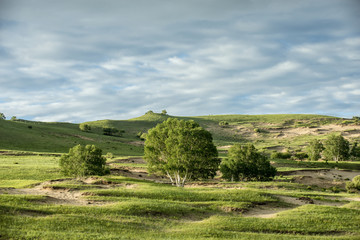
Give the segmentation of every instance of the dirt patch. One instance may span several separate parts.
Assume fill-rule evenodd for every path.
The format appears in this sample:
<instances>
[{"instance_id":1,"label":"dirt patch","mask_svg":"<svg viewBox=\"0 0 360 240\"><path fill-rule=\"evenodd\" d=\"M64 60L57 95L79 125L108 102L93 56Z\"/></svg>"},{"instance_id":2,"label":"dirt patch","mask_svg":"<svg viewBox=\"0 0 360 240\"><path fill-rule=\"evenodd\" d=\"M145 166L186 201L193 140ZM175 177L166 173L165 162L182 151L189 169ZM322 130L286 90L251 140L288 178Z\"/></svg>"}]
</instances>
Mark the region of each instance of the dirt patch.
<instances>
[{"instance_id":1,"label":"dirt patch","mask_svg":"<svg viewBox=\"0 0 360 240\"><path fill-rule=\"evenodd\" d=\"M108 204L107 202L88 200L83 197L87 195L86 193L79 190L68 188L63 187L54 185L54 184L72 180L81 186L84 185L92 185L96 184L96 187L103 188L107 188L116 187L122 184L112 184L107 181L95 177L91 177L83 180L67 179L60 179L48 181L36 185L32 188L21 189L9 188L0 190L0 193L14 194L29 195L40 195L45 197L37 202L45 204L50 204L73 205L101 205Z\"/></svg>"},{"instance_id":2,"label":"dirt patch","mask_svg":"<svg viewBox=\"0 0 360 240\"><path fill-rule=\"evenodd\" d=\"M284 172L280 173L283 175L294 175L293 182L311 186L316 186L324 188L334 187L345 188L345 182L352 180L355 176L360 175L360 171L351 171L331 169L324 169L322 170L311 170Z\"/></svg>"},{"instance_id":3,"label":"dirt patch","mask_svg":"<svg viewBox=\"0 0 360 240\"><path fill-rule=\"evenodd\" d=\"M134 157L134 158L118 159L112 160L110 164L115 163L129 163L142 164L146 164L146 162L143 158L139 157Z\"/></svg>"},{"instance_id":4,"label":"dirt patch","mask_svg":"<svg viewBox=\"0 0 360 240\"><path fill-rule=\"evenodd\" d=\"M147 171L143 169L139 169L130 167L120 167L118 168L112 168L111 170L111 174L114 175L118 175L126 177L138 179L143 180L147 180L162 183L167 183L169 182L167 178L163 177L164 176L149 175Z\"/></svg>"},{"instance_id":5,"label":"dirt patch","mask_svg":"<svg viewBox=\"0 0 360 240\"><path fill-rule=\"evenodd\" d=\"M274 206L272 203L263 205L257 205L242 214L245 217L270 218L274 218L275 217L280 213L284 211L286 211L308 204L310 204L332 206L340 207L346 204L346 202L334 201L323 201L317 200L307 197L296 197L277 195L276 197L282 202L283 202L289 205L286 207L278 206ZM343 200L348 201L345 197L339 200Z\"/></svg>"}]
</instances>

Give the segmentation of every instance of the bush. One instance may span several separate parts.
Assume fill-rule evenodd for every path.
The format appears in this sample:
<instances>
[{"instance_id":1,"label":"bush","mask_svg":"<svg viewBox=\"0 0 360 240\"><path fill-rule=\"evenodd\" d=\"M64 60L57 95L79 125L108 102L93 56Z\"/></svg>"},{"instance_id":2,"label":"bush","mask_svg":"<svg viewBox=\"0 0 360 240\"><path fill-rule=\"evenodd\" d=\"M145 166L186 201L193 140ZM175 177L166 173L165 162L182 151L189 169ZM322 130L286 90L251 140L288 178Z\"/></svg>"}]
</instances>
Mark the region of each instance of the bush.
<instances>
[{"instance_id":1,"label":"bush","mask_svg":"<svg viewBox=\"0 0 360 240\"><path fill-rule=\"evenodd\" d=\"M226 121L220 121L219 124L219 126L224 127L228 126L230 124Z\"/></svg>"},{"instance_id":2,"label":"bush","mask_svg":"<svg viewBox=\"0 0 360 240\"><path fill-rule=\"evenodd\" d=\"M87 124L83 123L82 122L79 126L79 128L82 132L83 131L87 132L91 130L91 126Z\"/></svg>"},{"instance_id":3,"label":"bush","mask_svg":"<svg viewBox=\"0 0 360 240\"><path fill-rule=\"evenodd\" d=\"M346 188L348 191L349 192L355 192L360 190L360 175L359 175L355 177L354 177L352 181L350 182L346 182Z\"/></svg>"},{"instance_id":4,"label":"bush","mask_svg":"<svg viewBox=\"0 0 360 240\"><path fill-rule=\"evenodd\" d=\"M291 157L291 153L287 152L273 152L270 157L272 159L290 159Z\"/></svg>"},{"instance_id":5,"label":"bush","mask_svg":"<svg viewBox=\"0 0 360 240\"><path fill-rule=\"evenodd\" d=\"M275 177L276 173L276 169L271 165L266 156L265 156L258 152L256 148L252 145L247 145L243 146L239 145L234 145L229 149L229 153L228 158L223 161L220 166L220 170L223 175L222 177L228 181L251 180L266 181L270 180Z\"/></svg>"},{"instance_id":6,"label":"bush","mask_svg":"<svg viewBox=\"0 0 360 240\"><path fill-rule=\"evenodd\" d=\"M80 177L88 175L104 175L110 171L105 167L106 162L106 158L102 157L102 150L94 145L88 145L84 146L78 145L69 150L69 154L64 154L60 159L59 165L63 174L69 176Z\"/></svg>"},{"instance_id":7,"label":"bush","mask_svg":"<svg viewBox=\"0 0 360 240\"><path fill-rule=\"evenodd\" d=\"M308 158L308 154L303 152L297 152L299 153L295 153L295 158L300 159L298 160L303 160L307 158Z\"/></svg>"}]
</instances>

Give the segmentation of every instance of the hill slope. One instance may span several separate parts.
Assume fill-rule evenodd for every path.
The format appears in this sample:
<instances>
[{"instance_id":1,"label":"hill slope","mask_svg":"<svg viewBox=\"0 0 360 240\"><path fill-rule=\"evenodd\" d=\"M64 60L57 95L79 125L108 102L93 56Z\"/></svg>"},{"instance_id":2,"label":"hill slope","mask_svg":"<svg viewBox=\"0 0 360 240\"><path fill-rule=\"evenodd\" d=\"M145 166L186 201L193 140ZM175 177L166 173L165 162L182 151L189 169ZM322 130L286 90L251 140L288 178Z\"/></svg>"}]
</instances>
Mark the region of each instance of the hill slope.
<instances>
[{"instance_id":1,"label":"hill slope","mask_svg":"<svg viewBox=\"0 0 360 240\"><path fill-rule=\"evenodd\" d=\"M64 123L52 123L25 121L0 121L0 149L46 152L67 152L69 148L77 144L94 144L103 149L104 153L111 152L117 155L142 155L143 149L143 143L137 136L139 132L145 132L171 116L150 112L137 118L126 120L105 120L85 122L92 127L90 132L80 131L78 124ZM360 140L360 127L353 122L349 121L344 125L343 119L324 115L290 114L275 114L273 115L217 115L190 117L175 117L186 120L194 120L213 134L215 144L220 147L237 143L243 143L252 142L259 148L266 150L300 149L312 138L325 138L330 132L339 132L351 140ZM103 128L115 128L123 131L121 137L103 135ZM228 125L223 127L218 124L222 121L226 121Z\"/></svg>"}]
</instances>

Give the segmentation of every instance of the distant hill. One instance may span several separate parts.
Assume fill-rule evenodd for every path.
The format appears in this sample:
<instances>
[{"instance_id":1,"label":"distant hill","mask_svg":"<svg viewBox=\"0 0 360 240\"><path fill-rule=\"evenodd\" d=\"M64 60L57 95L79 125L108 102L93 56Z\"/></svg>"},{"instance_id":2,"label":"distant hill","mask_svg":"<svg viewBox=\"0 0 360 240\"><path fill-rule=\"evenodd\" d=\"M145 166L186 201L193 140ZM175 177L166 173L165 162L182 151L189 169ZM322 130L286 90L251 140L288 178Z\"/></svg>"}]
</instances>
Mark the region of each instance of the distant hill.
<instances>
[{"instance_id":1,"label":"distant hill","mask_svg":"<svg viewBox=\"0 0 360 240\"><path fill-rule=\"evenodd\" d=\"M143 155L143 143L137 136L170 117L188 120L192 119L211 132L216 145L225 149L227 145L231 145L235 143L243 143L252 142L259 148L265 150L282 150L287 149L298 150L305 146L308 141L313 138L325 138L330 132L340 132L351 140L360 140L360 128L353 121L330 116L302 114L280 114L258 115L216 115L189 117L179 117L149 112L142 116L127 120L103 120L86 122L91 128L91 132L84 132L79 129L79 124L35 122L22 120L16 121L0 120L0 149L7 150L16 150L60 153L67 152L69 148L77 144L94 144L103 149L104 154L108 152L118 155L128 156L133 155ZM103 128L115 128L122 131L122 136L109 136L103 135ZM220 126L219 122L226 122L227 126Z\"/></svg>"}]
</instances>

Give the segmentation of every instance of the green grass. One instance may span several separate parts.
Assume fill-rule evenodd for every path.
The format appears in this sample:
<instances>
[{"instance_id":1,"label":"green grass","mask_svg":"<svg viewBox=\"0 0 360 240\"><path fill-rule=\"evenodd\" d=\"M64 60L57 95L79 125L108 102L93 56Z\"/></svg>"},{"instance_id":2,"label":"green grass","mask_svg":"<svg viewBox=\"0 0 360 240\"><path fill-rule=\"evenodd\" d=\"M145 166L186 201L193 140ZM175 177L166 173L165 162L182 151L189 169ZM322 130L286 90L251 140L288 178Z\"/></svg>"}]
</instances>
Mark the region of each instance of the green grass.
<instances>
[{"instance_id":1,"label":"green grass","mask_svg":"<svg viewBox=\"0 0 360 240\"><path fill-rule=\"evenodd\" d=\"M119 176L108 175L100 178L98 183L88 184L79 179L54 182L48 185L55 191L81 191L86 200L95 204L80 205L55 204L47 201L46 196L12 195L7 189L0 194L0 239L275 239L358 239L360 235L360 208L358 202L350 202L342 207L318 206L307 205L280 213L276 218L268 219L249 217L243 217L242 212L258 206L281 207L291 207L278 199L278 195L297 197L305 196L325 201L336 201L331 199L336 196L349 197L358 196L353 194L322 192L311 190L300 184L285 182L249 182L233 183L221 182L212 186L178 188L170 185ZM0 187L24 187L34 183L52 179L65 178L58 173L58 157L54 156L29 155L25 156L2 156L0 158ZM101 179L113 185L102 185Z\"/></svg>"},{"instance_id":2,"label":"green grass","mask_svg":"<svg viewBox=\"0 0 360 240\"><path fill-rule=\"evenodd\" d=\"M0 120L0 145L2 149L25 151L32 151L54 153L63 153L68 152L69 148L79 144L85 145L88 144L94 144L102 149L104 154L111 152L117 155L121 155L125 156L129 155L138 156L142 155L143 149L141 146L132 145L128 143L137 140L135 136L131 139L120 137L106 136L101 133L89 133L80 131L78 124L62 123L52 123L34 122L28 121L24 122L20 121L8 121ZM32 128L28 128L28 126L32 126Z\"/></svg>"},{"instance_id":3,"label":"green grass","mask_svg":"<svg viewBox=\"0 0 360 240\"><path fill-rule=\"evenodd\" d=\"M12 156L0 155L0 187L10 187L21 188L29 186L33 184L41 182L52 179L63 177L59 172L60 170L58 164L59 157L49 156Z\"/></svg>"},{"instance_id":4,"label":"green grass","mask_svg":"<svg viewBox=\"0 0 360 240\"><path fill-rule=\"evenodd\" d=\"M143 148L138 145L140 141L136 136L139 131L144 132L171 116L152 113L134 119L118 121L108 120L88 122L92 129L90 133L79 131L78 124L62 123L46 123L25 121L0 121L0 152L0 239L257 239L360 239L360 203L354 201L346 202L342 198L358 197L358 194L336 193L291 182L289 177L277 177L278 181L270 182L242 182L238 183L207 181L202 183L209 186L177 188L170 185L113 175L103 176L98 183L87 184L80 180L71 179L47 184L55 191L80 192L85 200L93 204L83 205L57 204L48 201L48 196L12 195L10 188L31 188L34 184L54 179L63 179L58 166L59 156L52 153L64 153L77 144L94 144L103 149L103 153L111 152L117 157L108 161L118 167L146 168L146 163L118 163L118 159L143 155ZM295 149L300 147L315 136L301 136L291 139L276 139L267 129L275 128L312 127L341 122L339 118L318 115L292 114L278 115L234 115L187 117L179 117L186 120L193 119L212 133L215 142L218 146L236 143L254 142L257 147L265 150L270 146L282 146ZM360 162L317 162L274 159L274 165L281 171L292 171L302 169L324 169L335 168L353 170L360 170ZM330 206L306 205L297 207L279 200L279 195L297 198L306 197L327 202L341 201L344 205L340 207ZM285 207L292 208L271 219L244 217L242 213L260 207L267 208ZM237 126L251 130L258 128L265 130L253 138L244 136L236 131ZM103 136L102 127L114 127L125 131L121 137ZM227 129L219 126L219 121L228 121L230 125ZM226 156L226 152L222 152L220 156ZM101 179L109 184L101 184Z\"/></svg>"}]
</instances>

